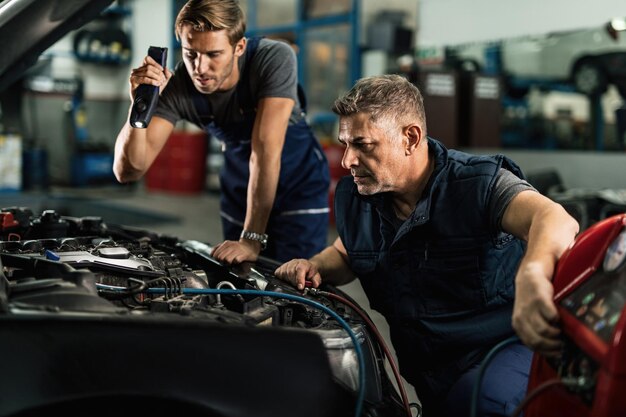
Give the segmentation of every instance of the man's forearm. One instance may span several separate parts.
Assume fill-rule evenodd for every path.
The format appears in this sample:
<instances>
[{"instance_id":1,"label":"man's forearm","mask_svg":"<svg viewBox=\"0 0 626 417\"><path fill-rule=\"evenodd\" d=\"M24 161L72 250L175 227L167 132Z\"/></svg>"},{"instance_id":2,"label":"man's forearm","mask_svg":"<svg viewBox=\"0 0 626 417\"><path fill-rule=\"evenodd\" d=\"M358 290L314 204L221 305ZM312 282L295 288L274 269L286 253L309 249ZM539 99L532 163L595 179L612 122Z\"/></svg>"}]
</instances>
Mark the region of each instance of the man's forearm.
<instances>
[{"instance_id":1,"label":"man's forearm","mask_svg":"<svg viewBox=\"0 0 626 417\"><path fill-rule=\"evenodd\" d=\"M174 124L169 121L159 117L153 116L148 127L144 129L138 128L132 128L127 122L121 129L116 140L115 149L114 172L118 181L122 182L135 181L140 179L147 171L163 148L174 128Z\"/></svg>"},{"instance_id":2,"label":"man's forearm","mask_svg":"<svg viewBox=\"0 0 626 417\"><path fill-rule=\"evenodd\" d=\"M554 289L551 282L558 260L574 240L578 229L578 223L558 204L545 204L532 214L526 236L527 244L526 252L520 263L515 280L515 298L512 319L512 325L519 337L525 344L538 352L549 356L558 355L562 347L559 337L560 331L558 327L559 313L554 302Z\"/></svg>"},{"instance_id":3,"label":"man's forearm","mask_svg":"<svg viewBox=\"0 0 626 417\"><path fill-rule=\"evenodd\" d=\"M246 216L244 223L244 229L250 231L262 233L266 230L268 220L275 201L280 172L280 157L263 149L253 149L250 161L250 175L248 185L248 190ZM280 151L276 153L280 156Z\"/></svg>"},{"instance_id":4,"label":"man's forearm","mask_svg":"<svg viewBox=\"0 0 626 417\"><path fill-rule=\"evenodd\" d=\"M275 97L267 97L259 100L257 104L257 113L252 133L251 152L249 163L249 173L246 216L244 223L244 229L256 232L261 232L265 231L269 217L275 201L281 168L281 156L286 138L286 134L290 116L294 104L293 100Z\"/></svg>"},{"instance_id":5,"label":"man's forearm","mask_svg":"<svg viewBox=\"0 0 626 417\"><path fill-rule=\"evenodd\" d=\"M133 128L126 122L118 134L115 145L113 169L116 179L122 183L139 180L146 170L145 165L146 143L146 129L137 129Z\"/></svg>"},{"instance_id":6,"label":"man's forearm","mask_svg":"<svg viewBox=\"0 0 626 417\"><path fill-rule=\"evenodd\" d=\"M316 266L322 278L323 282L338 286L346 284L354 280L355 278L354 274L351 270L341 254L334 245L330 245L321 252L310 259L310 262Z\"/></svg>"},{"instance_id":7,"label":"man's forearm","mask_svg":"<svg viewBox=\"0 0 626 417\"><path fill-rule=\"evenodd\" d=\"M560 257L566 249L570 246L579 230L579 224L560 206L555 204L535 215L528 234L528 245L520 266L523 267L537 262L542 265L547 276L551 276Z\"/></svg>"}]
</instances>

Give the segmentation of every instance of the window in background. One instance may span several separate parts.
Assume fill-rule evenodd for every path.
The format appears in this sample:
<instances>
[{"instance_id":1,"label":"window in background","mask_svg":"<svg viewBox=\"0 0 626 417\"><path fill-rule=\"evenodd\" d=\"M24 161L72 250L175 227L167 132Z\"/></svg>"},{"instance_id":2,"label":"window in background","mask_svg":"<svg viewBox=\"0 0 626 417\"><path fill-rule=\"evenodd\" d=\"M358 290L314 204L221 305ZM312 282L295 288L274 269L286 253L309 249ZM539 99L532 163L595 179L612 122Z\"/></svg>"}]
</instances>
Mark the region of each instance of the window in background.
<instances>
[{"instance_id":1,"label":"window in background","mask_svg":"<svg viewBox=\"0 0 626 417\"><path fill-rule=\"evenodd\" d=\"M296 23L297 17L297 7L298 5L296 1L274 0L254 0L248 2L247 8L251 13L246 14L249 20L256 16L256 23L249 22L249 26L255 26L260 28L289 25Z\"/></svg>"},{"instance_id":2,"label":"window in background","mask_svg":"<svg viewBox=\"0 0 626 417\"><path fill-rule=\"evenodd\" d=\"M248 19L247 36L262 36L287 40L298 54L298 75L307 97L307 112L314 126L319 118L326 124L337 118L329 110L337 96L348 89L361 76L359 37L359 0L242 0Z\"/></svg>"},{"instance_id":3,"label":"window in background","mask_svg":"<svg viewBox=\"0 0 626 417\"><path fill-rule=\"evenodd\" d=\"M348 24L342 24L329 27L312 28L305 33L304 40L307 46L305 56L301 57L302 63L307 69L304 81L307 88L307 94L310 105L309 114L329 112L334 101L350 84L349 74L350 62L349 56L350 28Z\"/></svg>"},{"instance_id":4,"label":"window in background","mask_svg":"<svg viewBox=\"0 0 626 417\"><path fill-rule=\"evenodd\" d=\"M305 0L303 5L305 18L310 19L323 17L350 12L351 8L351 0Z\"/></svg>"}]
</instances>

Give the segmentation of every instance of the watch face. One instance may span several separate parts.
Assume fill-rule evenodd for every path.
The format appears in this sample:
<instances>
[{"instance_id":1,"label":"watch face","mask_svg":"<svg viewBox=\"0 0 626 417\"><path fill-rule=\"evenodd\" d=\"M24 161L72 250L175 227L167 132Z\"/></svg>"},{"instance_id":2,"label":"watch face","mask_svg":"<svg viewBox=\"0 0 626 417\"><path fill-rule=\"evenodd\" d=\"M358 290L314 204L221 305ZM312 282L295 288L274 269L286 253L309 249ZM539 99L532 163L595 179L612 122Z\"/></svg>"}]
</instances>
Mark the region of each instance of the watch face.
<instances>
[{"instance_id":1,"label":"watch face","mask_svg":"<svg viewBox=\"0 0 626 417\"><path fill-rule=\"evenodd\" d=\"M626 228L618 235L607 249L604 260L603 267L605 271L610 272L614 271L620 267L624 262L626 258Z\"/></svg>"}]
</instances>

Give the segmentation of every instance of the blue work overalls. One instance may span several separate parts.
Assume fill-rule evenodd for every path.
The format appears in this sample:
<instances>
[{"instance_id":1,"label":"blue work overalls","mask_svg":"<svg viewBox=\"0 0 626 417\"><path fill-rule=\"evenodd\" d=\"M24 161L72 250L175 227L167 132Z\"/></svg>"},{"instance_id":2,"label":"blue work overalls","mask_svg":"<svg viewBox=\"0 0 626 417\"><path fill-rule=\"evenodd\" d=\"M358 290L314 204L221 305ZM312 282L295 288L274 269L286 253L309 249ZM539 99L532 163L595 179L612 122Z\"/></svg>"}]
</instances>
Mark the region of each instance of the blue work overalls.
<instances>
[{"instance_id":1,"label":"blue work overalls","mask_svg":"<svg viewBox=\"0 0 626 417\"><path fill-rule=\"evenodd\" d=\"M276 197L266 230L269 236L267 248L260 254L284 262L294 258L309 258L326 247L329 218L328 200L330 183L328 163L320 145L303 116L299 121L288 126L281 159L281 167ZM221 203L221 216L224 239L229 240L238 240L243 227L246 211L252 132L256 115L256 100L250 88L249 75L251 63L261 38L252 38L247 41L244 66L235 91L241 113L244 117L244 122L232 122L218 126L212 118L203 118L205 131L221 140L224 146L224 164L220 173ZM204 94L194 91L194 105L200 116L210 114ZM304 98L299 87L301 105L304 112Z\"/></svg>"}]
</instances>

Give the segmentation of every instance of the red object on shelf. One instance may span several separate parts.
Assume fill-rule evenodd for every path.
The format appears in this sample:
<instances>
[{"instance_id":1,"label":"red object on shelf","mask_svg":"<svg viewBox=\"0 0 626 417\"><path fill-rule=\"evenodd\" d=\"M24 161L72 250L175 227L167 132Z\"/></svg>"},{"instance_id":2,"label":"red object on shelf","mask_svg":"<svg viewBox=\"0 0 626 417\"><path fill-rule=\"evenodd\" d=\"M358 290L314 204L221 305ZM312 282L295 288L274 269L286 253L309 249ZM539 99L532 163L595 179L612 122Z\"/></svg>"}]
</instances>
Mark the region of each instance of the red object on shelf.
<instances>
[{"instance_id":1,"label":"red object on shelf","mask_svg":"<svg viewBox=\"0 0 626 417\"><path fill-rule=\"evenodd\" d=\"M344 146L339 144L324 144L323 149L329 164L330 178L331 179L329 193L330 221L333 225L335 223L334 212L334 199L335 189L339 179L346 175L350 175L350 170L343 168L341 164L344 152Z\"/></svg>"},{"instance_id":2,"label":"red object on shelf","mask_svg":"<svg viewBox=\"0 0 626 417\"><path fill-rule=\"evenodd\" d=\"M205 189L206 181L206 163L208 140L206 133L202 132L193 133L183 132L173 132L162 150L146 174L145 179L145 185L148 190L156 190L182 194L192 194L201 192Z\"/></svg>"},{"instance_id":3,"label":"red object on shelf","mask_svg":"<svg viewBox=\"0 0 626 417\"><path fill-rule=\"evenodd\" d=\"M330 173L331 178L335 179L339 179L343 176L350 174L350 170L343 168L341 164L344 153L344 146L339 144L324 144L323 149L328 161Z\"/></svg>"}]
</instances>

